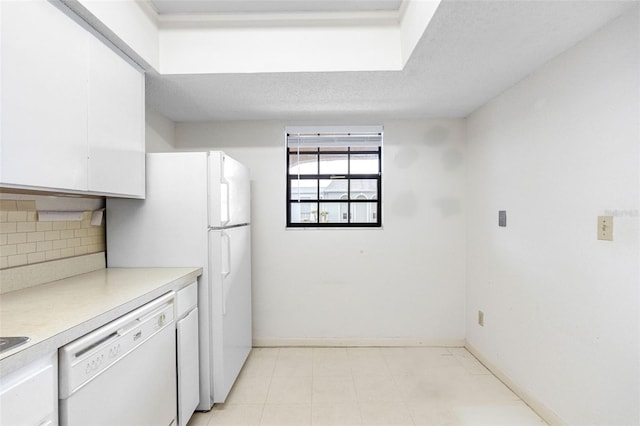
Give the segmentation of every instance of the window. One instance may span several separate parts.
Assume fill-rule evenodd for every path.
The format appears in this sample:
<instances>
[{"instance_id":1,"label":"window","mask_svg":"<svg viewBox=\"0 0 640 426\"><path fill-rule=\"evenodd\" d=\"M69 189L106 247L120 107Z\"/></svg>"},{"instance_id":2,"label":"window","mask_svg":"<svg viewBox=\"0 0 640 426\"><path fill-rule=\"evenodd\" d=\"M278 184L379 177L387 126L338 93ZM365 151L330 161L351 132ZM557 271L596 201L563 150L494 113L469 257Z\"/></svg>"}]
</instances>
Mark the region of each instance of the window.
<instances>
[{"instance_id":1,"label":"window","mask_svg":"<svg viewBox=\"0 0 640 426\"><path fill-rule=\"evenodd\" d=\"M287 227L381 227L381 197L382 127L367 126L346 128L311 128L305 127L287 128Z\"/></svg>"}]
</instances>

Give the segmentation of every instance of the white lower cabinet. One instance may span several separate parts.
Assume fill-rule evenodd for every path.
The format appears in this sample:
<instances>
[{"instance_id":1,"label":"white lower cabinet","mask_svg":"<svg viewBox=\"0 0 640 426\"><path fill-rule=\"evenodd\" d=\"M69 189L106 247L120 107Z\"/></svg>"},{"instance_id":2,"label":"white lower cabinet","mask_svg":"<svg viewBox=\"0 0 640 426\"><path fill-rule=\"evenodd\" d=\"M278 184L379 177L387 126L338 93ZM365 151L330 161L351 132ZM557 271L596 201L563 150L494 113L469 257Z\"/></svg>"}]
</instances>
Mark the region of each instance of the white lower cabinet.
<instances>
[{"instance_id":1,"label":"white lower cabinet","mask_svg":"<svg viewBox=\"0 0 640 426\"><path fill-rule=\"evenodd\" d=\"M4 376L0 380L0 424L15 426L53 426L58 424L58 385L57 352L42 358Z\"/></svg>"},{"instance_id":2,"label":"white lower cabinet","mask_svg":"<svg viewBox=\"0 0 640 426\"><path fill-rule=\"evenodd\" d=\"M197 291L197 283L194 283L177 292L177 320L176 324L177 350L178 406L178 426L186 426L199 402L199 364Z\"/></svg>"}]
</instances>

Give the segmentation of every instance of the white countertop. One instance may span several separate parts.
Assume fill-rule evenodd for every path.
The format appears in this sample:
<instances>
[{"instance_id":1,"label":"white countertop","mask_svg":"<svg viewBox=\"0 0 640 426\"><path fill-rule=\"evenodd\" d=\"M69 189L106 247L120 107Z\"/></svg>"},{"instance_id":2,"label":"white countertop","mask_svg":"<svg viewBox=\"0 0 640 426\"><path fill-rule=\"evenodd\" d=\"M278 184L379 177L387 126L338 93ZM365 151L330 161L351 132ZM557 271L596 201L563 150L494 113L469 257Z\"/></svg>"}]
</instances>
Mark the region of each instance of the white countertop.
<instances>
[{"instance_id":1,"label":"white countertop","mask_svg":"<svg viewBox=\"0 0 640 426\"><path fill-rule=\"evenodd\" d=\"M32 340L0 355L0 376L10 372L40 357L55 351L60 347L154 299L172 290L178 290L195 281L202 272L202 268L108 268L0 295L0 337L27 336Z\"/></svg>"}]
</instances>

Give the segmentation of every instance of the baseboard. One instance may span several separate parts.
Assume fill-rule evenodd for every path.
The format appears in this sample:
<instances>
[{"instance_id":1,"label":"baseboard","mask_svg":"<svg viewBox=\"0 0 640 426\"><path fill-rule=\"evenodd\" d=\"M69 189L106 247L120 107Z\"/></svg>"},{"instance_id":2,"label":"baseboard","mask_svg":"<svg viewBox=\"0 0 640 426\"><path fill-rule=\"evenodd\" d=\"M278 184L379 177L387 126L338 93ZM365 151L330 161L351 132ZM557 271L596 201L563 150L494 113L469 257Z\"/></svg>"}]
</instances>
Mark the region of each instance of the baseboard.
<instances>
[{"instance_id":1,"label":"baseboard","mask_svg":"<svg viewBox=\"0 0 640 426\"><path fill-rule=\"evenodd\" d=\"M253 338L253 347L399 347L403 346L414 347L464 347L465 343L464 339L447 339L413 338Z\"/></svg>"},{"instance_id":2,"label":"baseboard","mask_svg":"<svg viewBox=\"0 0 640 426\"><path fill-rule=\"evenodd\" d=\"M488 369L500 380L516 394L544 420L550 425L555 426L563 426L568 425L559 416L543 403L524 389L489 360L472 345L467 340L463 346L472 354Z\"/></svg>"}]
</instances>

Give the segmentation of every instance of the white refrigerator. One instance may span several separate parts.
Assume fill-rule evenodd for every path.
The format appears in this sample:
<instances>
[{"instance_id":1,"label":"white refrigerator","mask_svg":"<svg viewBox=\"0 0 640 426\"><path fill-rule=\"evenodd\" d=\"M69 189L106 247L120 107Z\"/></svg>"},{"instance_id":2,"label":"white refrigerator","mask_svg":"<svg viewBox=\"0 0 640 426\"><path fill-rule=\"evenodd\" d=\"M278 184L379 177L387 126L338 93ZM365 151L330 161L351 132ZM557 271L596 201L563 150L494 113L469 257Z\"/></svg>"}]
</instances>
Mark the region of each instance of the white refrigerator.
<instances>
[{"instance_id":1,"label":"white refrigerator","mask_svg":"<svg viewBox=\"0 0 640 426\"><path fill-rule=\"evenodd\" d=\"M146 172L147 176L145 200L108 199L106 204L107 236L107 263L109 267L203 267L203 273L198 282L200 398L197 410L209 410L213 404L224 402L251 349L252 341L251 305L250 183L248 168L220 151L203 152L153 153L147 155Z\"/></svg>"}]
</instances>

